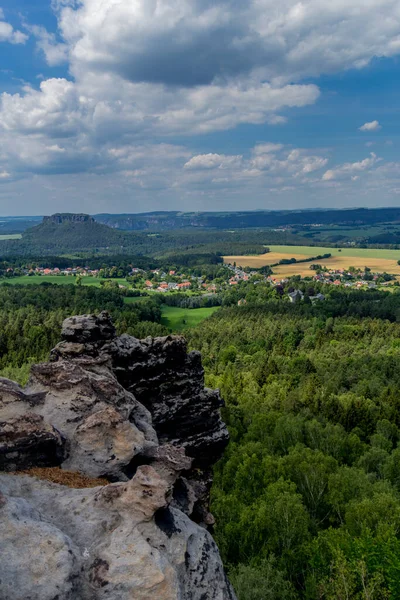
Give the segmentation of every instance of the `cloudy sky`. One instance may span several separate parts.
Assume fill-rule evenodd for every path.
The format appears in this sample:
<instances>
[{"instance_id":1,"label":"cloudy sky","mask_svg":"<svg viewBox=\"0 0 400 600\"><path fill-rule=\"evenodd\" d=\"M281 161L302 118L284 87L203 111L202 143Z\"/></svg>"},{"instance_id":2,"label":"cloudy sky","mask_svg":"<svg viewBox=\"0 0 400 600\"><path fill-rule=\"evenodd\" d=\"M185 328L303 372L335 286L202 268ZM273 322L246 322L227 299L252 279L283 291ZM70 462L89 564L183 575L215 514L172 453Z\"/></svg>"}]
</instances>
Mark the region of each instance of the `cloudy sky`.
<instances>
[{"instance_id":1,"label":"cloudy sky","mask_svg":"<svg viewBox=\"0 0 400 600\"><path fill-rule=\"evenodd\" d=\"M394 0L222 0L3 0L0 4L0 215L46 214L57 211L108 212L141 212L153 210L235 210L322 207L385 206L400 204L400 62L400 1Z\"/></svg>"}]
</instances>

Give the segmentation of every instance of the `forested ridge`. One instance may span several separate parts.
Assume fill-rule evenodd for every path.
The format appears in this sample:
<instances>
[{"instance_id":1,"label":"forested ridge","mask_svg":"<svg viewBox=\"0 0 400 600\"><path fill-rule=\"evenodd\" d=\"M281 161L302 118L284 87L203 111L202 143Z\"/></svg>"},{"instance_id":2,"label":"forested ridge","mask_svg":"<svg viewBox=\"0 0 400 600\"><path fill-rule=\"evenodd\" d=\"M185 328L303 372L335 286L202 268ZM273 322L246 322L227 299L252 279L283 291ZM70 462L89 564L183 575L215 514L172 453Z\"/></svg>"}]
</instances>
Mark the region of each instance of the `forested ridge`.
<instances>
[{"instance_id":1,"label":"forested ridge","mask_svg":"<svg viewBox=\"0 0 400 600\"><path fill-rule=\"evenodd\" d=\"M183 230L149 233L121 231L97 222L90 218L86 220L73 220L74 215L61 215L58 222L52 218L45 219L43 223L30 228L23 232L22 239L0 241L0 251L3 258L7 256L41 257L68 254L84 256L131 254L162 257L170 253L196 253L200 252L226 254L246 254L263 253L265 243L278 243L286 241L294 243L298 241L298 237L277 232L257 229L234 231L219 231L217 241L213 230Z\"/></svg>"},{"instance_id":2,"label":"forested ridge","mask_svg":"<svg viewBox=\"0 0 400 600\"><path fill-rule=\"evenodd\" d=\"M398 207L373 209L359 208L353 209L317 210L287 211L258 211L194 212L189 213L168 211L137 214L100 214L95 216L97 221L122 229L143 230L156 230L186 228L210 227L219 229L232 228L237 229L251 227L279 227L291 225L317 224L342 224L361 225L398 221L400 217L400 211Z\"/></svg>"},{"instance_id":3,"label":"forested ridge","mask_svg":"<svg viewBox=\"0 0 400 600\"><path fill-rule=\"evenodd\" d=\"M223 413L231 434L231 443L215 472L212 507L217 522L216 537L240 600L327 599L400 599L400 327L399 316L400 296L383 294L380 301L372 294L359 295L363 316L356 316L357 292L338 295L319 307L290 305L281 300L270 298L247 306L223 309L189 333L191 345L202 351L209 387L220 387L227 405ZM386 302L387 319L374 316ZM328 316L329 310L341 316Z\"/></svg>"},{"instance_id":4,"label":"forested ridge","mask_svg":"<svg viewBox=\"0 0 400 600\"><path fill-rule=\"evenodd\" d=\"M400 237L400 230L396 220L398 209L393 209L393 224L375 222L379 216L372 211L363 210L353 211L337 211L338 221L332 220L336 225L320 226L329 221L329 211L291 213L287 212L269 213L248 212L244 213L219 213L200 216L173 214L149 215L137 229L129 215L126 227L132 231L122 230L125 222L123 214L104 219L104 224L87 215L62 214L44 218L42 223L23 230L21 239L0 240L1 257L42 257L58 255L80 258L119 255L151 256L157 258L167 258L172 254L215 253L221 255L263 254L267 245L346 245L355 243L348 227L355 227L357 245L361 247L396 247ZM175 218L181 224L174 229ZM198 224L196 218L205 219ZM372 229L362 230L370 225ZM165 228L166 223L171 226Z\"/></svg>"}]
</instances>

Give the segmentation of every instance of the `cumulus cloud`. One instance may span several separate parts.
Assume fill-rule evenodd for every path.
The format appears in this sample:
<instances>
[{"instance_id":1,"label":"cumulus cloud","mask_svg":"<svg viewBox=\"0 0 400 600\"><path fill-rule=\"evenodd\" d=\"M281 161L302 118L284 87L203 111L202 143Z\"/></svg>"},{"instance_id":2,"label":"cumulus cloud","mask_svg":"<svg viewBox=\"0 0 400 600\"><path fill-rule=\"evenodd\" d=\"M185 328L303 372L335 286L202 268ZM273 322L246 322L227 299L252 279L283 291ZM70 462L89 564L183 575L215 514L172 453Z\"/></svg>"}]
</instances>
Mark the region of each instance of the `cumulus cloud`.
<instances>
[{"instance_id":1,"label":"cumulus cloud","mask_svg":"<svg viewBox=\"0 0 400 600\"><path fill-rule=\"evenodd\" d=\"M266 84L257 87L227 88L220 86L203 86L179 91L166 89L162 86L116 82L107 77L95 80L87 79L80 84L61 78L42 81L39 90L26 86L20 94L2 94L0 104L0 125L9 130L28 133L45 133L51 135L79 133L89 128L93 137L104 138L137 135L199 134L232 128L241 123L263 123L274 110L288 106L304 106L314 102L319 93L315 85L288 85L278 89Z\"/></svg>"},{"instance_id":2,"label":"cumulus cloud","mask_svg":"<svg viewBox=\"0 0 400 600\"><path fill-rule=\"evenodd\" d=\"M72 2L59 5L59 23L62 34L71 49L71 60L75 71L83 69L118 73L130 81L189 86L208 84L220 79L241 77L259 71L264 79L281 78L288 80L351 68L362 68L375 56L392 56L400 52L400 6L395 0L362 0L322 2L318 0L283 0L278 3L273 0L250 0L246 3L235 0L135 0L128 2L121 0L82 0L76 5Z\"/></svg>"},{"instance_id":3,"label":"cumulus cloud","mask_svg":"<svg viewBox=\"0 0 400 600\"><path fill-rule=\"evenodd\" d=\"M213 169L217 168L220 169L231 168L239 165L242 158L241 156L230 156L208 153L210 154L199 155L192 157L189 161L185 163L184 168L187 169L191 169L195 170L200 169Z\"/></svg>"},{"instance_id":4,"label":"cumulus cloud","mask_svg":"<svg viewBox=\"0 0 400 600\"><path fill-rule=\"evenodd\" d=\"M84 122L83 99L78 98L74 83L62 78L41 81L39 91L26 85L22 94L14 94L2 93L0 100L0 125L4 130L18 134L43 134L53 137L78 134L81 130Z\"/></svg>"},{"instance_id":5,"label":"cumulus cloud","mask_svg":"<svg viewBox=\"0 0 400 600\"><path fill-rule=\"evenodd\" d=\"M193 156L184 166L184 173L179 176L175 185L197 188L211 186L221 189L245 189L248 185L274 189L278 189L277 185L288 188L288 184L295 181L297 185L307 185L312 181L307 177L313 172L323 168L329 162L326 157L315 155L305 149L292 149L280 144L266 143L255 146L247 156L237 155L205 154Z\"/></svg>"},{"instance_id":6,"label":"cumulus cloud","mask_svg":"<svg viewBox=\"0 0 400 600\"><path fill-rule=\"evenodd\" d=\"M365 132L365 131L369 132L373 131L377 131L381 129L381 126L377 120L375 120L371 122L367 122L358 129Z\"/></svg>"},{"instance_id":7,"label":"cumulus cloud","mask_svg":"<svg viewBox=\"0 0 400 600\"><path fill-rule=\"evenodd\" d=\"M12 44L24 44L28 40L28 36L22 32L14 29L12 25L5 21L4 11L0 7L0 42L8 42Z\"/></svg>"},{"instance_id":8,"label":"cumulus cloud","mask_svg":"<svg viewBox=\"0 0 400 600\"><path fill-rule=\"evenodd\" d=\"M253 156L250 162L252 168L273 173L283 172L292 177L298 178L298 177L309 174L322 168L329 162L326 157L317 156L304 149L294 149L290 150L279 144L258 144L253 150Z\"/></svg>"},{"instance_id":9,"label":"cumulus cloud","mask_svg":"<svg viewBox=\"0 0 400 600\"><path fill-rule=\"evenodd\" d=\"M68 58L68 48L67 44L58 42L55 34L48 32L44 27L35 25L28 28L37 39L36 45L40 51L42 51L46 59L47 64L50 66L55 66L67 62Z\"/></svg>"},{"instance_id":10,"label":"cumulus cloud","mask_svg":"<svg viewBox=\"0 0 400 600\"><path fill-rule=\"evenodd\" d=\"M242 156L216 153L213 147L201 154L190 150L183 137L228 130L243 124L283 126L291 109L313 105L320 96L318 86L303 79L351 68L363 68L374 56L393 56L400 53L400 4L394 0L332 0L329 4L315 0L248 0L101 0L52 0L59 26L55 35L37 24L28 29L51 67L68 62L68 78L53 78L42 81L39 88L24 86L19 93L2 94L0 101L0 171L21 178L28 175L82 173L105 177L117 173L139 189L174 190L183 194L200 193L229 189L234 193L243 185L285 191L335 182L339 185L375 167L372 156L360 162L329 167L326 152L291 148L277 143L261 142ZM0 12L0 39L22 44L28 36L13 29ZM381 125L375 121L362 125L362 131L376 131ZM179 135L181 145L169 143Z\"/></svg>"},{"instance_id":11,"label":"cumulus cloud","mask_svg":"<svg viewBox=\"0 0 400 600\"><path fill-rule=\"evenodd\" d=\"M110 140L125 145L134 139L143 141L150 136L160 142L169 135L196 135L231 129L242 124L284 124L287 117L281 113L290 108L314 104L320 95L317 85L300 82L303 77L366 64L375 55L388 56L400 51L396 45L400 8L393 0L354 0L350 3L334 0L329 6L316 0L287 0L277 3L272 0L250 0L246 3L235 0L105 0L53 1L58 21L58 36L37 25L29 27L50 66L68 61L71 79L51 79L42 81L39 90L25 86L19 94L2 94L0 109L0 127L14 136L46 136L58 143L58 137L71 137L70 146L94 148L97 154L106 153ZM259 165L267 163L266 151L255 148L254 153ZM319 162L304 163L304 174L319 168ZM378 13L391 15L391 19L377 18Z\"/></svg>"},{"instance_id":12,"label":"cumulus cloud","mask_svg":"<svg viewBox=\"0 0 400 600\"><path fill-rule=\"evenodd\" d=\"M372 168L375 164L381 160L375 153L370 153L370 156L358 162L349 163L345 163L339 166L334 169L327 170L324 174L322 178L323 181L329 181L340 178L353 177L357 177L360 172L368 170Z\"/></svg>"},{"instance_id":13,"label":"cumulus cloud","mask_svg":"<svg viewBox=\"0 0 400 600\"><path fill-rule=\"evenodd\" d=\"M257 156L260 155L276 152L282 149L283 148L283 144L271 143L260 143L255 146L253 150L253 154Z\"/></svg>"}]
</instances>

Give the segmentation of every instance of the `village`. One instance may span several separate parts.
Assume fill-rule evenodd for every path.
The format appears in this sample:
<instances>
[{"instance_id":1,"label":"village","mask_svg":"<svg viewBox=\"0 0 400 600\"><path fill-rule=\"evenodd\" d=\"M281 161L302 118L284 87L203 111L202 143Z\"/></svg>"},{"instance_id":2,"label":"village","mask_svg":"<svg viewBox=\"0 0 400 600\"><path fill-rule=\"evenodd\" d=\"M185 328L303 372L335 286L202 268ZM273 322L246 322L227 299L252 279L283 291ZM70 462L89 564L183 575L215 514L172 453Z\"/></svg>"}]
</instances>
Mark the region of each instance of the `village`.
<instances>
[{"instance_id":1,"label":"village","mask_svg":"<svg viewBox=\"0 0 400 600\"><path fill-rule=\"evenodd\" d=\"M107 268L93 269L86 266L79 266L64 268L48 268L44 267L9 269L3 274L8 278L25 276L48 277L72 277L76 283L83 278L96 278L102 285L109 281L114 281L121 288L132 288L143 291L160 293L175 292L192 292L210 294L214 294L239 285L244 282L255 285L266 282L273 286L285 285L291 282L308 282L312 281L327 285L350 288L372 288L391 285L399 285L394 276L386 273L373 273L369 268L359 269L351 267L347 269L329 269L316 265L310 265L310 274L304 277L297 275L284 278L274 275L272 270L253 270L248 267L243 268L232 264L226 264L221 267L217 277L213 278L207 275L197 276L185 272L185 268L147 270L136 267L129 267L129 270L123 271L117 266Z\"/></svg>"}]
</instances>

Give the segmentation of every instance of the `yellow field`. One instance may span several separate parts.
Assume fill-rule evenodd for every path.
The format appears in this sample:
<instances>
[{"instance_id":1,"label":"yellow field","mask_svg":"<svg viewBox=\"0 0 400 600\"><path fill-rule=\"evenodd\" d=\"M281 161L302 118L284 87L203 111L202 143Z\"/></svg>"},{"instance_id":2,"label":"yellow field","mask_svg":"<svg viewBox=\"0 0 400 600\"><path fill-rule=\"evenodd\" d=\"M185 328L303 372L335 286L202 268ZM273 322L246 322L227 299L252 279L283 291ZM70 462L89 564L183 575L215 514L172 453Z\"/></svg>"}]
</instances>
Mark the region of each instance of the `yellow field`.
<instances>
[{"instance_id":1,"label":"yellow field","mask_svg":"<svg viewBox=\"0 0 400 600\"><path fill-rule=\"evenodd\" d=\"M338 249L299 247L291 247L279 247L279 251L272 251L266 254L254 256L225 256L224 261L231 264L235 263L239 266L256 268L277 263L282 259L294 258L301 260L309 256L332 252L332 258L296 264L280 265L273 268L273 275L282 278L297 275L305 276L313 274L309 266L315 261L331 269L346 269L350 267L361 268L368 267L374 272L386 272L395 275L400 275L400 267L397 263L400 257L399 251L376 250L366 249L345 249L339 254Z\"/></svg>"},{"instance_id":2,"label":"yellow field","mask_svg":"<svg viewBox=\"0 0 400 600\"><path fill-rule=\"evenodd\" d=\"M227 256L223 257L225 263L230 264L236 262L237 266L243 267L248 266L254 268L259 268L266 265L277 264L281 259L296 258L296 260L300 260L308 258L308 254L299 254L297 251L290 254L282 252L274 252L272 251L263 255L249 256Z\"/></svg>"},{"instance_id":3,"label":"yellow field","mask_svg":"<svg viewBox=\"0 0 400 600\"><path fill-rule=\"evenodd\" d=\"M374 272L382 273L385 272L395 275L400 275L400 267L395 260L370 258L365 259L357 257L334 257L317 262L331 269L346 269L351 266L362 269L367 266ZM273 268L273 274L281 278L297 275L305 276L314 274L310 267L310 263L299 263L301 264L281 265Z\"/></svg>"}]
</instances>

